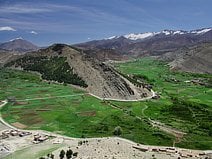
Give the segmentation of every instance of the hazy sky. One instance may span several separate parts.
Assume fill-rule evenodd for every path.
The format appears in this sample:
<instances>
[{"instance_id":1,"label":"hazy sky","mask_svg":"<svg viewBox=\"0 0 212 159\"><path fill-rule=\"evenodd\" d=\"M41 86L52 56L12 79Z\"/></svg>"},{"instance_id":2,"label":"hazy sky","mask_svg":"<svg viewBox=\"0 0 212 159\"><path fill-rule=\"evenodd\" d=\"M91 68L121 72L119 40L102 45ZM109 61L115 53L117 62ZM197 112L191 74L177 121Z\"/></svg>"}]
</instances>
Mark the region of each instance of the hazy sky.
<instances>
[{"instance_id":1,"label":"hazy sky","mask_svg":"<svg viewBox=\"0 0 212 159\"><path fill-rule=\"evenodd\" d=\"M121 35L131 33L137 33L157 31L168 29L174 29L189 30L208 27L212 27L212 0L0 0L0 43L14 38L21 37L38 45L43 46L55 43L65 43L72 44L97 39L106 38L115 35Z\"/></svg>"}]
</instances>

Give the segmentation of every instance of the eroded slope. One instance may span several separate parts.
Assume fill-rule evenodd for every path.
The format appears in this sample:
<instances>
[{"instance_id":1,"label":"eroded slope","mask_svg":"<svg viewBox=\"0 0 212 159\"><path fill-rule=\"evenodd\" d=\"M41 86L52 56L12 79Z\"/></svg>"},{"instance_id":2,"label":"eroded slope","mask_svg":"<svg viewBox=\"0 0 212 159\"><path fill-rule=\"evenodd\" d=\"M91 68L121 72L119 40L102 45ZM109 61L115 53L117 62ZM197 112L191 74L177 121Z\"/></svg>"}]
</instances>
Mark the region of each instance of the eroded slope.
<instances>
[{"instance_id":1,"label":"eroded slope","mask_svg":"<svg viewBox=\"0 0 212 159\"><path fill-rule=\"evenodd\" d=\"M111 67L101 62L100 61L82 53L74 48L67 45L59 44L55 44L46 49L39 50L39 51L28 54L17 60L10 62L5 66L20 68L20 67L26 70L31 70L40 72L44 78L51 71L51 78L47 78L45 79L74 84L76 83L64 81L64 80L60 81L59 79L63 79L67 77L67 72L64 76L64 71L67 71L71 73L73 77L78 77L73 80L78 79L82 80L85 84L80 86L86 87L87 91L99 97L104 98L108 98L126 100L133 100L140 99L144 97L151 96L151 92L148 89L141 87L140 88L135 86L126 79L120 75ZM57 66L55 62L49 62L52 59L59 58L60 60L61 56L64 60L62 64L61 61ZM36 59L36 60L26 60L28 59L22 60L26 57ZM37 60L42 60L45 58L49 60L42 62ZM64 69L65 66L66 68L68 63L69 69ZM43 68L48 69L43 71ZM41 69L36 69L39 67ZM45 64L49 63L49 65Z\"/></svg>"}]
</instances>

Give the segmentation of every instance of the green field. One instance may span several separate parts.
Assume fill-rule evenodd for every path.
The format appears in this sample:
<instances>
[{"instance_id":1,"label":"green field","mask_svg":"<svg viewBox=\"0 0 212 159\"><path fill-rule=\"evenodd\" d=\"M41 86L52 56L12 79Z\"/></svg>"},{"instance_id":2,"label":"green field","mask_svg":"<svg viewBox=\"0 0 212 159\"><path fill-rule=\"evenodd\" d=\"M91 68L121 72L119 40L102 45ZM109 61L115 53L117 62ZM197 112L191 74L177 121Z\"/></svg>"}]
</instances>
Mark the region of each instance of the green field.
<instances>
[{"instance_id":1,"label":"green field","mask_svg":"<svg viewBox=\"0 0 212 159\"><path fill-rule=\"evenodd\" d=\"M66 145L62 144L60 144L54 145L50 143L41 143L43 144L36 145L32 145L28 147L21 150L19 150L6 156L4 159L20 159L29 158L29 155L31 159L37 159L42 156L46 156L49 153L51 153L56 150Z\"/></svg>"},{"instance_id":2,"label":"green field","mask_svg":"<svg viewBox=\"0 0 212 159\"><path fill-rule=\"evenodd\" d=\"M102 101L91 96L84 92L65 85L43 82L37 75L30 73L5 69L0 69L0 99L5 99L8 97L15 97L16 102L11 102L0 110L4 119L11 124L17 122L26 125L26 129L42 129L62 134L73 137L90 137L113 136L114 129L119 125L122 129L122 137L144 144L157 145L167 145L172 146L175 137L159 130L149 123L148 119L159 121L169 126L187 133L179 143L176 143L176 146L188 148L203 149L212 149L212 102L211 75L203 75L187 73L174 72L170 72L168 67L165 63L156 61L151 58L145 58L131 62L116 64L114 67L124 75L131 75L140 81L153 85L153 90L160 94L160 99L138 102L128 102ZM193 79L200 79L207 85L202 85L184 82ZM111 104L123 109L123 110L112 108ZM25 99L32 99L37 98L39 99L25 101Z\"/></svg>"},{"instance_id":3,"label":"green field","mask_svg":"<svg viewBox=\"0 0 212 159\"><path fill-rule=\"evenodd\" d=\"M203 149L212 149L212 89L211 85L212 79L212 75L207 75L186 73L170 71L168 66L163 62L155 60L152 58L144 58L131 62L116 64L113 66L123 74L128 75L132 77L144 77L139 80L145 83L151 83L153 86L153 90L160 94L160 99L156 100L152 100L144 102L113 102L115 105L123 107L127 111L129 110L138 116L149 118L159 121L167 125L187 133L181 142L175 145L182 147L194 148ZM184 82L186 81L190 81L195 79L199 79L204 85ZM144 111L141 110L145 107Z\"/></svg>"},{"instance_id":4,"label":"green field","mask_svg":"<svg viewBox=\"0 0 212 159\"><path fill-rule=\"evenodd\" d=\"M3 118L8 122L12 124L18 122L27 126L26 129L42 129L73 137L92 137L113 136L114 127L120 126L122 129L122 137L141 143L156 145L172 145L174 137L158 130L159 129L154 128L147 122L138 119L120 110L112 108L108 103L95 98L82 91L77 90L69 86L45 82L41 81L37 75L21 71L5 69L2 69L0 73L0 99L5 99L8 97L12 98L16 102L11 102L2 108L1 111ZM72 96L63 97L66 95L76 95ZM27 99L32 99L37 98L34 100L24 100ZM45 98L43 99L36 99L38 98Z\"/></svg>"}]
</instances>

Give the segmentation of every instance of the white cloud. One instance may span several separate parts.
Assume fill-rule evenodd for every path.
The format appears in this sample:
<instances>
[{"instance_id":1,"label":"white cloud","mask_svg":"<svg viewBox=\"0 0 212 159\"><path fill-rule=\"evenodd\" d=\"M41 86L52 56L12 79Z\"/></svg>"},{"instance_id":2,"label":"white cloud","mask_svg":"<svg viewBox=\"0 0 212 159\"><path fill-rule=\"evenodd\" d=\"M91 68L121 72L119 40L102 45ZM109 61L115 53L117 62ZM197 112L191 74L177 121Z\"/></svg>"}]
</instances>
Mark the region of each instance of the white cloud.
<instances>
[{"instance_id":1,"label":"white cloud","mask_svg":"<svg viewBox=\"0 0 212 159\"><path fill-rule=\"evenodd\" d=\"M38 33L36 31L32 31L29 33L37 35Z\"/></svg>"},{"instance_id":2,"label":"white cloud","mask_svg":"<svg viewBox=\"0 0 212 159\"><path fill-rule=\"evenodd\" d=\"M8 26L3 26L5 27L0 27L0 31L17 31L13 28Z\"/></svg>"},{"instance_id":3,"label":"white cloud","mask_svg":"<svg viewBox=\"0 0 212 159\"><path fill-rule=\"evenodd\" d=\"M48 12L52 10L47 9L49 8L39 7L33 7L32 5L22 4L17 4L19 5L15 4L17 5L5 6L1 6L0 9L0 13L37 13Z\"/></svg>"},{"instance_id":4,"label":"white cloud","mask_svg":"<svg viewBox=\"0 0 212 159\"><path fill-rule=\"evenodd\" d=\"M78 7L74 7L65 5L57 5L44 3L40 3L32 5L33 4L27 3L22 3L18 4L4 5L0 6L0 13L5 14L25 14L30 13L28 14L41 13L51 12L64 11L72 10L74 11L79 9Z\"/></svg>"}]
</instances>

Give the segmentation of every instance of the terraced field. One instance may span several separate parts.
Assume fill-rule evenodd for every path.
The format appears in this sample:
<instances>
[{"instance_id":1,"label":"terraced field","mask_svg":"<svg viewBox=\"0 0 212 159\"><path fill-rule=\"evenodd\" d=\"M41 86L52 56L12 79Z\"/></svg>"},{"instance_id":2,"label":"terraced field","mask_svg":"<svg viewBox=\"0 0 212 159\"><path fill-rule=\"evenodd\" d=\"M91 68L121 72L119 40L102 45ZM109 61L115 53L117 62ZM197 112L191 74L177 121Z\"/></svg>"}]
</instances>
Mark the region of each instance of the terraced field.
<instances>
[{"instance_id":1,"label":"terraced field","mask_svg":"<svg viewBox=\"0 0 212 159\"><path fill-rule=\"evenodd\" d=\"M212 76L187 73L171 72L165 63L156 61L151 58L145 58L131 62L115 64L116 69L126 76L139 83L147 84L151 84L154 90L160 95L160 99L155 99L139 102L102 101L91 96L85 92L69 86L41 81L38 75L21 71L17 71L5 69L0 69L0 99L2 100L9 97L10 103L1 109L2 116L7 122L24 127L26 129L42 129L73 137L92 137L113 136L114 130L117 126L121 126L122 132L120 136L140 143L154 145L165 145L172 146L174 142L176 146L197 149L212 149L212 131L211 127L212 115L212 103L211 98L212 94L211 83ZM164 124L166 128L186 133L181 138L177 138L172 134L164 132L156 126L153 127L154 123ZM195 84L195 79L201 82Z\"/></svg>"},{"instance_id":2,"label":"terraced field","mask_svg":"<svg viewBox=\"0 0 212 159\"><path fill-rule=\"evenodd\" d=\"M1 69L0 74L0 98L1 100L9 98L9 103L1 109L2 116L7 122L13 125L25 126L24 129L42 129L73 137L92 137L113 136L114 129L118 126L120 126L122 130L121 138L122 137L141 143L156 145L172 145L174 137L161 131L156 128L154 128L146 121L137 119L136 117L113 107L108 103L95 98L80 90L74 89L73 87L64 85L45 82L41 81L38 75L16 70Z\"/></svg>"},{"instance_id":3,"label":"terraced field","mask_svg":"<svg viewBox=\"0 0 212 159\"><path fill-rule=\"evenodd\" d=\"M211 88L212 75L196 74L178 72L174 72L170 71L168 65L167 67L165 63L157 61L152 58L144 58L131 62L115 64L115 68L124 74L130 77L142 77L138 80L144 83L150 83L155 91L160 95L160 99L143 102L112 102L118 106L122 106L126 111L130 111L138 116L143 117L147 119L149 118L153 120L158 121L178 130L180 130L187 133L180 142L175 144L178 146L202 149L212 149L212 131L211 127L212 115L212 86ZM199 84L194 82L199 80ZM143 112L143 107L145 109Z\"/></svg>"}]
</instances>

